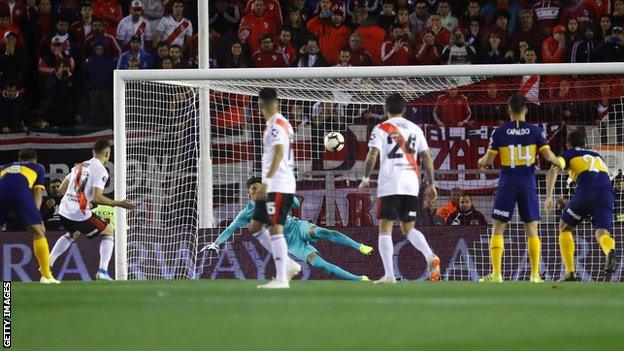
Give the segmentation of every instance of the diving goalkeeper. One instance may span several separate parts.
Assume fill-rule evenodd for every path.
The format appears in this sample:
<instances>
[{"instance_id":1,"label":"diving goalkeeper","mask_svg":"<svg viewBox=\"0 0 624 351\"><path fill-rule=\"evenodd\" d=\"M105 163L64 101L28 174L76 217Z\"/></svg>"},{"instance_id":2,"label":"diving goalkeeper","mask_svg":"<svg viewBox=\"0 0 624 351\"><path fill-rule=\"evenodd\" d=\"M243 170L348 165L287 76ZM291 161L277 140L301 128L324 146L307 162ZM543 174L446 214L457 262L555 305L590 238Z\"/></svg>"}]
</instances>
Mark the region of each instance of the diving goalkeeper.
<instances>
[{"instance_id":1,"label":"diving goalkeeper","mask_svg":"<svg viewBox=\"0 0 624 351\"><path fill-rule=\"evenodd\" d=\"M301 260L305 260L314 267L334 277L347 280L368 281L368 277L364 275L355 275L339 267L324 260L311 244L325 238L334 243L354 248L363 254L368 255L373 251L372 247L357 242L339 232L319 227L311 223L288 215L284 228L284 235L287 242L288 252ZM209 250L218 251L220 245L227 241L235 231L248 225L253 215L256 192L261 183L261 177L252 177L247 181L248 193L251 201L239 213L234 220L217 238L214 242L203 247L200 251ZM271 252L270 238L266 229L254 236L267 251ZM301 271L301 266L288 257L287 268L287 275L290 280ZM295 197L293 201L293 207L300 207L300 201Z\"/></svg>"}]
</instances>

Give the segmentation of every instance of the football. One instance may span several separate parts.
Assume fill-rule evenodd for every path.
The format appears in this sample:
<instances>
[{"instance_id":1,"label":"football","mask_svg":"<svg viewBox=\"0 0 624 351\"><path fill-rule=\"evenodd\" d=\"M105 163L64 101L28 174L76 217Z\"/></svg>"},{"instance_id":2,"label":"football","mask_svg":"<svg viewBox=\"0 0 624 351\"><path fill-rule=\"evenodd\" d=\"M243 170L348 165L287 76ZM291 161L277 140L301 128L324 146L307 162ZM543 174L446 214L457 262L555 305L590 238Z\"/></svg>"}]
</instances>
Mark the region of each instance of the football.
<instances>
[{"instance_id":1,"label":"football","mask_svg":"<svg viewBox=\"0 0 624 351\"><path fill-rule=\"evenodd\" d=\"M343 135L341 133L337 132L331 132L327 134L326 134L324 138L324 143L326 150L330 151L331 152L337 152L343 149L345 140Z\"/></svg>"}]
</instances>

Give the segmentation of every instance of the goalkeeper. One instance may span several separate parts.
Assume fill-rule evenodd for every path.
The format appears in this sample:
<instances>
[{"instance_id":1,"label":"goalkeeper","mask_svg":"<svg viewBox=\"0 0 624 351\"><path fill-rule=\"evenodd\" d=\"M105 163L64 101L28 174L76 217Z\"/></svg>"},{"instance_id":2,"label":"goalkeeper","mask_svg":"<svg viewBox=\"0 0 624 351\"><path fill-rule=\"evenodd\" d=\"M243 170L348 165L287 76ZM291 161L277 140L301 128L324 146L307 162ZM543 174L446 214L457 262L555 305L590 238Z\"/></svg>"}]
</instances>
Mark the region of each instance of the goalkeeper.
<instances>
[{"instance_id":1,"label":"goalkeeper","mask_svg":"<svg viewBox=\"0 0 624 351\"><path fill-rule=\"evenodd\" d=\"M341 268L326 261L320 257L317 250L310 244L325 239L335 243L354 248L367 256L373 251L372 247L356 242L340 232L319 227L311 223L288 215L284 229L284 234L287 244L289 253L332 276L345 280L368 281L368 277L355 275ZM232 223L220 234L214 242L203 247L200 251L209 250L218 251L219 247L233 235L235 231L248 225L253 215L255 203L254 202L257 189L261 183L261 177L252 177L247 181L248 193L251 201L247 205L236 217ZM299 273L301 268L296 262L288 257L287 268L287 273L289 280ZM271 252L270 238L266 229L255 236L266 250ZM294 196L293 207L299 207L301 202Z\"/></svg>"}]
</instances>

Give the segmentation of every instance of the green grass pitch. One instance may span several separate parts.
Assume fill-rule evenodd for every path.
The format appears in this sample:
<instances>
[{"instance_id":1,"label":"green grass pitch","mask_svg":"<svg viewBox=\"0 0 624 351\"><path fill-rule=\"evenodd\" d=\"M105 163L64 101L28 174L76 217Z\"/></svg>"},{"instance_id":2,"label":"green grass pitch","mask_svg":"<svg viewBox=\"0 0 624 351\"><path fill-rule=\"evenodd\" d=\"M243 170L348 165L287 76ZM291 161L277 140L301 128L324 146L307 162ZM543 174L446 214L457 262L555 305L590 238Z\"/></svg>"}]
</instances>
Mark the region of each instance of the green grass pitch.
<instances>
[{"instance_id":1,"label":"green grass pitch","mask_svg":"<svg viewBox=\"0 0 624 351\"><path fill-rule=\"evenodd\" d=\"M201 280L197 281L151 281L106 283L64 282L59 286L45 286L34 283L14 283L12 287L12 350L87 350L316 350L549 350L624 350L624 284L594 283L547 284L509 283L499 284L406 282L390 286L338 281L292 281L290 290L264 291L256 289L257 281Z\"/></svg>"}]
</instances>

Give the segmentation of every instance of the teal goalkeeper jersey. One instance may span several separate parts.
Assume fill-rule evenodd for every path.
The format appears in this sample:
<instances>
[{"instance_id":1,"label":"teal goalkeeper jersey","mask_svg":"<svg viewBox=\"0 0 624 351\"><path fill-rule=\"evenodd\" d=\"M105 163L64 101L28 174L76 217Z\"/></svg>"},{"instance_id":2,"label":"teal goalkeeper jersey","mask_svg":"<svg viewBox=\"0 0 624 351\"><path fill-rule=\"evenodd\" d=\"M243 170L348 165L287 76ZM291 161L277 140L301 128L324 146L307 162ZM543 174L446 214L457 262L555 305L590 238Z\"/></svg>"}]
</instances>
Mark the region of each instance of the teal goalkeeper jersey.
<instances>
[{"instance_id":1,"label":"teal goalkeeper jersey","mask_svg":"<svg viewBox=\"0 0 624 351\"><path fill-rule=\"evenodd\" d=\"M218 245L220 245L227 241L236 231L249 225L251 219L252 221L255 205L254 201L250 201L244 209L240 211L233 221L217 238L214 242ZM293 198L293 202L292 207L296 208L300 207L300 200L295 196ZM290 215L287 219L287 221L294 219Z\"/></svg>"}]
</instances>

